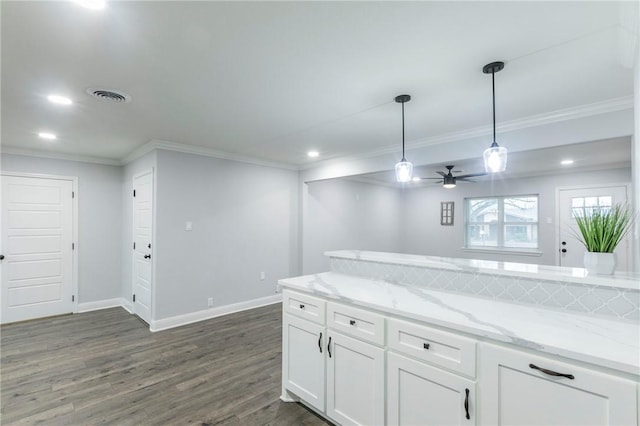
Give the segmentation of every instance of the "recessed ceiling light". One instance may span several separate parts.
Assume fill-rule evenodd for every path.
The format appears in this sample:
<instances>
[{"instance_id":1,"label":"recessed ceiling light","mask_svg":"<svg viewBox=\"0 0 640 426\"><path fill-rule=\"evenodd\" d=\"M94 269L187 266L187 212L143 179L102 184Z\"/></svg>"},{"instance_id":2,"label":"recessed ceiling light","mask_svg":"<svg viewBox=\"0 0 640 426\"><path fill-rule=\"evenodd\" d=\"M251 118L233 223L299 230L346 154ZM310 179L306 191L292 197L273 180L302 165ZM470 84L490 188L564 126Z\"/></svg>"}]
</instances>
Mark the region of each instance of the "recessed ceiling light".
<instances>
[{"instance_id":1,"label":"recessed ceiling light","mask_svg":"<svg viewBox=\"0 0 640 426\"><path fill-rule=\"evenodd\" d=\"M58 95L50 95L46 98L51 102L56 104L65 105L70 105L72 104L72 100L66 97Z\"/></svg>"},{"instance_id":2,"label":"recessed ceiling light","mask_svg":"<svg viewBox=\"0 0 640 426\"><path fill-rule=\"evenodd\" d=\"M41 138L49 140L53 140L57 139L57 136L55 134L47 132L39 132L38 135Z\"/></svg>"},{"instance_id":3,"label":"recessed ceiling light","mask_svg":"<svg viewBox=\"0 0 640 426\"><path fill-rule=\"evenodd\" d=\"M565 159L567 160L562 160L561 163L563 165L570 165L574 163L574 160L570 159Z\"/></svg>"},{"instance_id":4,"label":"recessed ceiling light","mask_svg":"<svg viewBox=\"0 0 640 426\"><path fill-rule=\"evenodd\" d=\"M319 156L319 152L317 151L310 151L306 154L311 158L317 158Z\"/></svg>"},{"instance_id":5,"label":"recessed ceiling light","mask_svg":"<svg viewBox=\"0 0 640 426\"><path fill-rule=\"evenodd\" d=\"M107 2L104 0L73 0L73 2L79 5L88 9L97 10L105 9L104 8Z\"/></svg>"}]
</instances>

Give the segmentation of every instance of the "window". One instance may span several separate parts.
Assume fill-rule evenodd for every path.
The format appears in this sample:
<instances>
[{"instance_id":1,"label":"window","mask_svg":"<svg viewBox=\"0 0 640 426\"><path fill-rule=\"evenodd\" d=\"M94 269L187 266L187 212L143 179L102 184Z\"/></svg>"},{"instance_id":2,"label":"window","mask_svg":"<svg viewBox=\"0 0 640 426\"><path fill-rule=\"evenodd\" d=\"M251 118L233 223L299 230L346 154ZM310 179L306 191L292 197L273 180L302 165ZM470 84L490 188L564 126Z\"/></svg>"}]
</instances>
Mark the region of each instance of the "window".
<instances>
[{"instance_id":1,"label":"window","mask_svg":"<svg viewBox=\"0 0 640 426\"><path fill-rule=\"evenodd\" d=\"M574 217L577 216L582 216L591 215L596 212L607 213L612 207L612 196L589 196L587 197L575 197L571 198L572 213Z\"/></svg>"},{"instance_id":2,"label":"window","mask_svg":"<svg viewBox=\"0 0 640 426\"><path fill-rule=\"evenodd\" d=\"M522 196L474 198L465 199L465 220L466 248L526 249L538 249L538 195L527 195Z\"/></svg>"}]
</instances>

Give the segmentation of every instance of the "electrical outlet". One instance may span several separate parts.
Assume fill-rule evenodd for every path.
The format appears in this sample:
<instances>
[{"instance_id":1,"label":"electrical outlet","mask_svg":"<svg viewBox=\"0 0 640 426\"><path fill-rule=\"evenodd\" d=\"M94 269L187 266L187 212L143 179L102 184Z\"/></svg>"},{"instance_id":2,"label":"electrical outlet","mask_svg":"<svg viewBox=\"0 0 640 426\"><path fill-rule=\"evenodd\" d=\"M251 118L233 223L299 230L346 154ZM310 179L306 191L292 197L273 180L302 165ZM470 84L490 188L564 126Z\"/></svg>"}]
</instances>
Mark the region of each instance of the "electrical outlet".
<instances>
[{"instance_id":1,"label":"electrical outlet","mask_svg":"<svg viewBox=\"0 0 640 426\"><path fill-rule=\"evenodd\" d=\"M213 298L211 297L209 297L207 303L208 303L208 307L212 307L213 305Z\"/></svg>"},{"instance_id":2,"label":"electrical outlet","mask_svg":"<svg viewBox=\"0 0 640 426\"><path fill-rule=\"evenodd\" d=\"M266 276L265 272L263 271L264 272L260 272L260 280L265 280Z\"/></svg>"}]
</instances>

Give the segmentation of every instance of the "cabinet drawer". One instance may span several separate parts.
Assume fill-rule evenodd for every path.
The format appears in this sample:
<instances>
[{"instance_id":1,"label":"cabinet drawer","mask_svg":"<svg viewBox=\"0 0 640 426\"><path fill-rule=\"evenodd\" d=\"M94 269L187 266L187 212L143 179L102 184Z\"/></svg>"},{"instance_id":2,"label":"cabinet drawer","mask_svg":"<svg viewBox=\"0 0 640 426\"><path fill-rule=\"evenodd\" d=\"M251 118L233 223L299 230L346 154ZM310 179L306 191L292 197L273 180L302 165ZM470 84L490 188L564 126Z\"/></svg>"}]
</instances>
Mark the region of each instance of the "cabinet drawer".
<instances>
[{"instance_id":1,"label":"cabinet drawer","mask_svg":"<svg viewBox=\"0 0 640 426\"><path fill-rule=\"evenodd\" d=\"M327 323L329 327L351 336L382 346L384 345L384 317L375 313L331 302L327 304Z\"/></svg>"},{"instance_id":2,"label":"cabinet drawer","mask_svg":"<svg viewBox=\"0 0 640 426\"><path fill-rule=\"evenodd\" d=\"M416 358L435 364L471 377L476 377L476 341L450 333L425 326L393 319L388 319L388 346L395 351L407 354Z\"/></svg>"},{"instance_id":3,"label":"cabinet drawer","mask_svg":"<svg viewBox=\"0 0 640 426\"><path fill-rule=\"evenodd\" d=\"M321 325L325 325L325 307L326 303L324 300L311 296L303 294L286 291L283 294L283 308L284 312L295 315Z\"/></svg>"}]
</instances>

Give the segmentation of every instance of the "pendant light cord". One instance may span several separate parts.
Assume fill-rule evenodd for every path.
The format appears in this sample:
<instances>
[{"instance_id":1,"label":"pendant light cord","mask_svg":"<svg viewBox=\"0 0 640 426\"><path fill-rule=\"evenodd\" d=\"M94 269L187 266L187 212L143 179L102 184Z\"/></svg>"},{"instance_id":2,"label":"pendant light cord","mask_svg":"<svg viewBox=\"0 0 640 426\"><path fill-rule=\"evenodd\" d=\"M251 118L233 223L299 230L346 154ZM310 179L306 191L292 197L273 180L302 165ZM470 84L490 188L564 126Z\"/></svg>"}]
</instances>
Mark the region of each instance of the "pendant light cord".
<instances>
[{"instance_id":1,"label":"pendant light cord","mask_svg":"<svg viewBox=\"0 0 640 426\"><path fill-rule=\"evenodd\" d=\"M402 103L402 160L400 161L404 162L406 161L405 154L405 136L404 121L405 123L404 114L404 102L405 104L404 100Z\"/></svg>"},{"instance_id":2,"label":"pendant light cord","mask_svg":"<svg viewBox=\"0 0 640 426\"><path fill-rule=\"evenodd\" d=\"M495 70L492 70L492 93L493 115L493 145L497 144L496 139L496 123L495 102Z\"/></svg>"}]
</instances>

